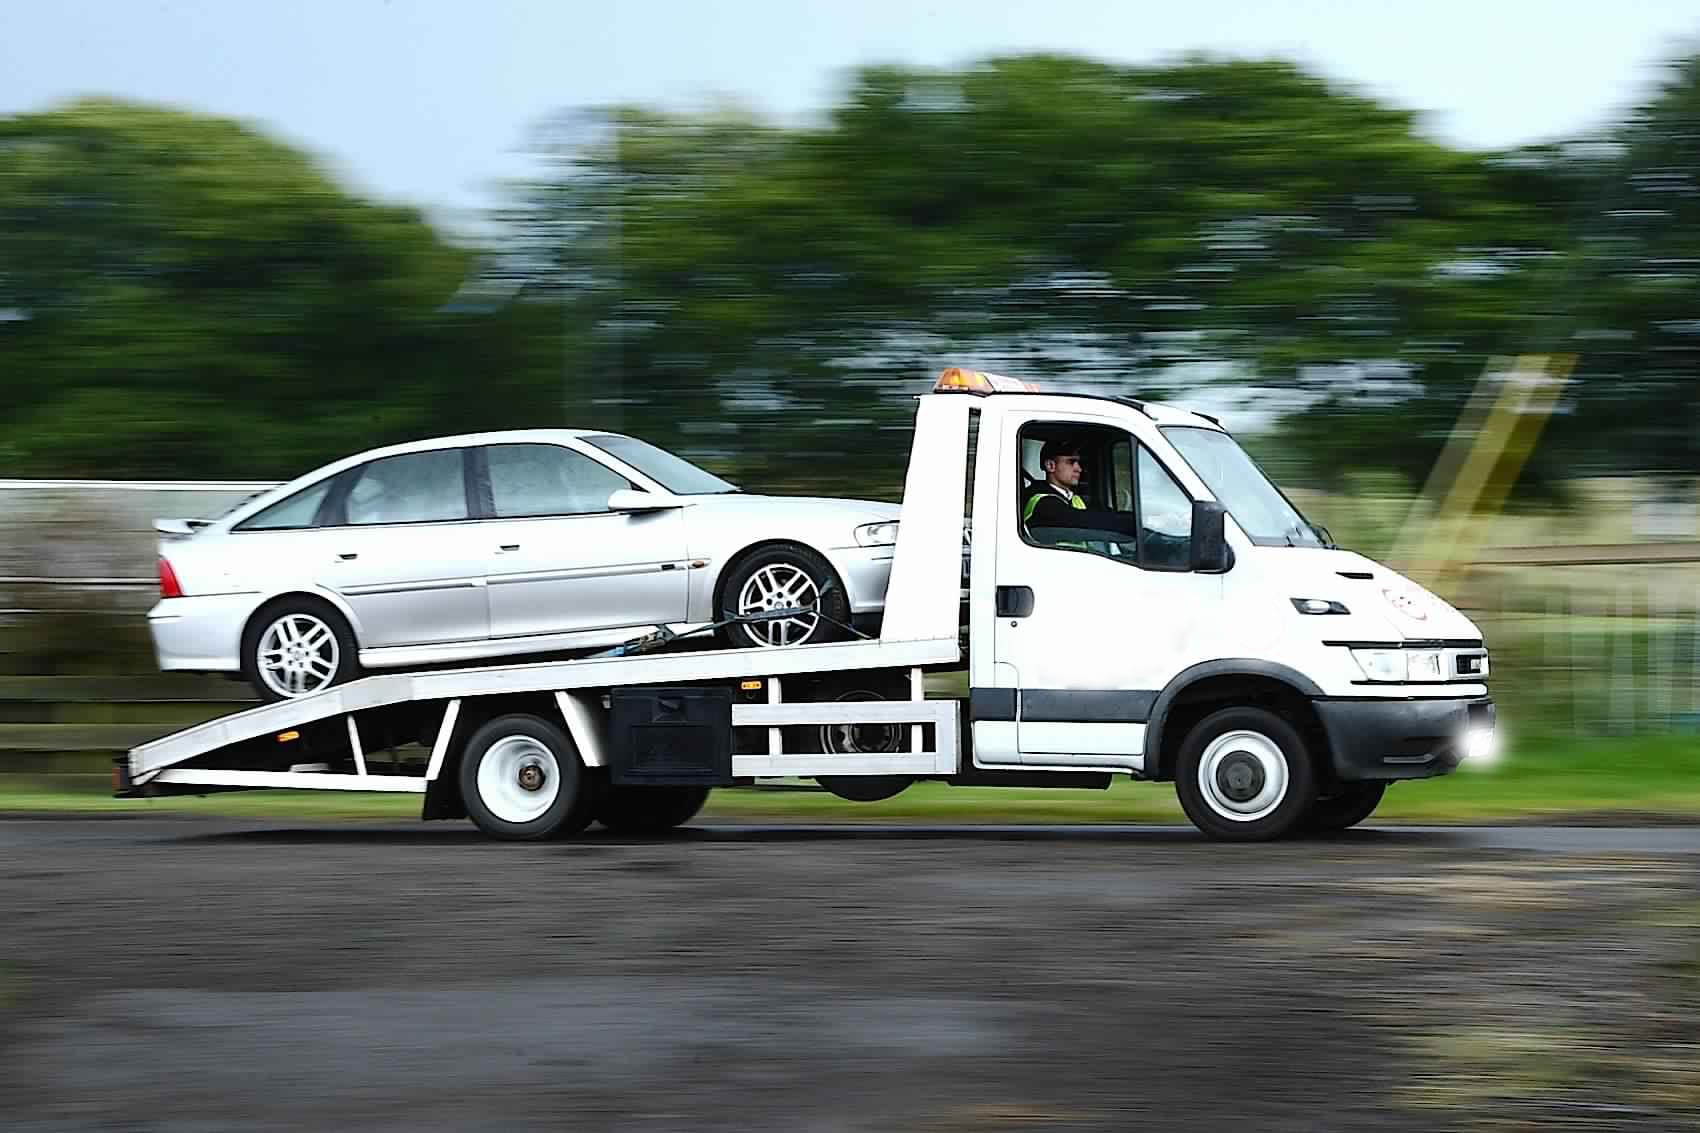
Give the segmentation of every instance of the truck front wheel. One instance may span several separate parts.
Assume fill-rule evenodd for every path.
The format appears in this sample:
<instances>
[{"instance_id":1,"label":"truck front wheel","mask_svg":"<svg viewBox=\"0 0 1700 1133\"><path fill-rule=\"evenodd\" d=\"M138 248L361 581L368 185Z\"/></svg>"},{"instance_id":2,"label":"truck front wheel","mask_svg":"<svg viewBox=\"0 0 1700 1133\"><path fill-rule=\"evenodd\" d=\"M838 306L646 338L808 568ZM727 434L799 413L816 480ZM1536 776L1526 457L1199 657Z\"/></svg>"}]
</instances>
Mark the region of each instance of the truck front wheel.
<instances>
[{"instance_id":1,"label":"truck front wheel","mask_svg":"<svg viewBox=\"0 0 1700 1133\"><path fill-rule=\"evenodd\" d=\"M1292 830L1306 816L1316 796L1310 755L1299 732L1281 716L1262 708L1237 707L1219 710L1198 723L1183 742L1174 779L1180 803L1192 823L1209 836L1222 840L1251 841L1278 838Z\"/></svg>"}]
</instances>

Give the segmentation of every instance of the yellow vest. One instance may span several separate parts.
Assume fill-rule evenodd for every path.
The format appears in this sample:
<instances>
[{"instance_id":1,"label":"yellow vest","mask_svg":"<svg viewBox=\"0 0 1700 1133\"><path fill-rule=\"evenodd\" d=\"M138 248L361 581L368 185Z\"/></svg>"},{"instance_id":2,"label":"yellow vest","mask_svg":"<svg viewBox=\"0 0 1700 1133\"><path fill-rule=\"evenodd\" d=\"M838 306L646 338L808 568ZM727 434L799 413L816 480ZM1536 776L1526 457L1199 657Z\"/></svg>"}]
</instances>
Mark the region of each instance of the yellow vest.
<instances>
[{"instance_id":1,"label":"yellow vest","mask_svg":"<svg viewBox=\"0 0 1700 1133\"><path fill-rule=\"evenodd\" d=\"M1051 491L1051 489L1046 489L1042 491L1036 491L1031 495L1024 508L1022 519L1024 523L1030 522L1037 505L1044 496L1046 491ZM1074 510L1086 510L1086 506L1082 498L1077 494L1070 496L1070 504Z\"/></svg>"}]
</instances>

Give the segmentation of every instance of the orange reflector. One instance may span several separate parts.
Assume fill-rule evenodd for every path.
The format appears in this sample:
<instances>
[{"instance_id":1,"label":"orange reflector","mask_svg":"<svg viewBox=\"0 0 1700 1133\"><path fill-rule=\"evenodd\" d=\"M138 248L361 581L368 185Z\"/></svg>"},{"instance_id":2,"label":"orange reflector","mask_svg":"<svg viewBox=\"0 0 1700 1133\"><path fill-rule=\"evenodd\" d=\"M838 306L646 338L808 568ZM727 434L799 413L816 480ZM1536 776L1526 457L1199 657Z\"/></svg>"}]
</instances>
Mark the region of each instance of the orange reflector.
<instances>
[{"instance_id":1,"label":"orange reflector","mask_svg":"<svg viewBox=\"0 0 1700 1133\"><path fill-rule=\"evenodd\" d=\"M740 684L740 688L745 691L758 690L764 686L762 680L743 680Z\"/></svg>"},{"instance_id":2,"label":"orange reflector","mask_svg":"<svg viewBox=\"0 0 1700 1133\"><path fill-rule=\"evenodd\" d=\"M300 732L295 730L291 730L278 734L276 742L283 743L294 741L300 739Z\"/></svg>"},{"instance_id":3,"label":"orange reflector","mask_svg":"<svg viewBox=\"0 0 1700 1133\"><path fill-rule=\"evenodd\" d=\"M1040 392L1040 387L1033 383L994 374L957 367L949 367L942 372L933 389L934 393L961 392L983 395L1001 392Z\"/></svg>"}]
</instances>

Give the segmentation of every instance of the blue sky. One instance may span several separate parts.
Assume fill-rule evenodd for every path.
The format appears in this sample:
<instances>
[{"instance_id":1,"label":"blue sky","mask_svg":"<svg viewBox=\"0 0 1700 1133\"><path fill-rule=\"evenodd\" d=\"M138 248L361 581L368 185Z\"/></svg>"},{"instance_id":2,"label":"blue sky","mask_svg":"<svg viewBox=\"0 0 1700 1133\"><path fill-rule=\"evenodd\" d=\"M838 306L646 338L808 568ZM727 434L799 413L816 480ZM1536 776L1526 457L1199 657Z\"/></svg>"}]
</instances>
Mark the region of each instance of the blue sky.
<instances>
[{"instance_id":1,"label":"blue sky","mask_svg":"<svg viewBox=\"0 0 1700 1133\"><path fill-rule=\"evenodd\" d=\"M39 109L75 96L104 93L248 119L317 152L355 189L427 206L445 221L492 201L498 179L523 173L526 129L554 109L628 101L683 107L727 100L775 117L804 118L830 104L853 66L878 61L947 66L998 53L1051 49L1126 62L1153 62L1191 51L1291 58L1396 103L1424 111L1431 132L1455 143L1490 148L1563 136L1603 125L1643 96L1659 62L1684 46L1700 47L1700 5L1663 0L1513 0L1362 2L1192 0L1188 3L958 0L755 0L720 2L468 0L58 0L50 4L11 0L0 25L0 114Z\"/></svg>"}]
</instances>

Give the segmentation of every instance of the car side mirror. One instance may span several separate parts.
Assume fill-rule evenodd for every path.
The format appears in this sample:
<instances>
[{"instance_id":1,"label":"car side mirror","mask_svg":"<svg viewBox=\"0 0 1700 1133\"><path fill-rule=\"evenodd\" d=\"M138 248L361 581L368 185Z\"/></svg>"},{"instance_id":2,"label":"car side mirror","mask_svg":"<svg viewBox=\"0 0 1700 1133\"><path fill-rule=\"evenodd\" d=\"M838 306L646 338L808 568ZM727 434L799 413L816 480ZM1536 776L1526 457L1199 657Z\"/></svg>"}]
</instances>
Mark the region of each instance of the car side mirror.
<instances>
[{"instance_id":1,"label":"car side mirror","mask_svg":"<svg viewBox=\"0 0 1700 1133\"><path fill-rule=\"evenodd\" d=\"M640 512L661 510L683 506L679 498L669 495L640 491L632 489L619 489L610 494L607 503L608 510L616 512Z\"/></svg>"},{"instance_id":2,"label":"car side mirror","mask_svg":"<svg viewBox=\"0 0 1700 1133\"><path fill-rule=\"evenodd\" d=\"M1195 572L1208 573L1224 573L1233 566L1233 553L1226 540L1225 521L1227 511L1223 505L1214 501L1193 501L1190 540L1190 569Z\"/></svg>"}]
</instances>

